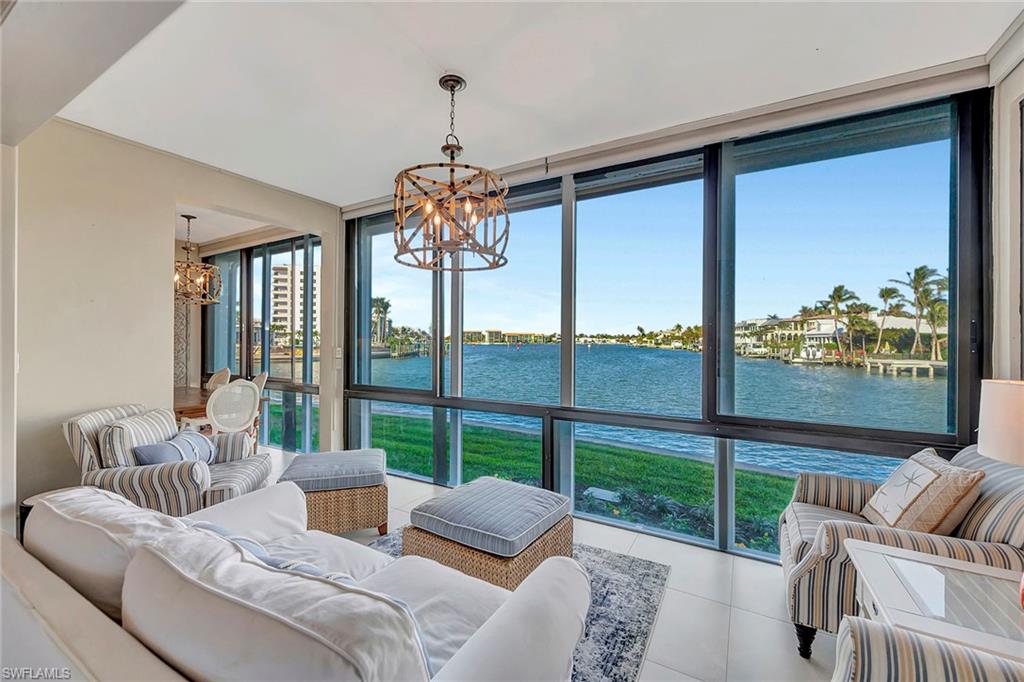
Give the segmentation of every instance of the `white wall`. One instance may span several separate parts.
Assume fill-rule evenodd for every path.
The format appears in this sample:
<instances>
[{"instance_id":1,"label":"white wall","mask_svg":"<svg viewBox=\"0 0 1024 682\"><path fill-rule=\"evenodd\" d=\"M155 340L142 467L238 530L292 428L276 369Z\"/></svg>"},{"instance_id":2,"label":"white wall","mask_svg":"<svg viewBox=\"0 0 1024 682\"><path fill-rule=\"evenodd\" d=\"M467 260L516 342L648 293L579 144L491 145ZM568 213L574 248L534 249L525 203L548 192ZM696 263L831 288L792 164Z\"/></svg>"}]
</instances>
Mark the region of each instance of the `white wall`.
<instances>
[{"instance_id":1,"label":"white wall","mask_svg":"<svg viewBox=\"0 0 1024 682\"><path fill-rule=\"evenodd\" d=\"M996 85L993 106L993 266L994 294L993 327L993 373L996 378L1022 378L1021 355L1022 342L1021 327L1021 190L1021 123L1020 104L1024 97L1024 63L1018 65ZM1024 29L1015 37L1018 42L1024 43ZM1012 40L1004 49L1008 51L1014 49L1015 44Z\"/></svg>"},{"instance_id":2,"label":"white wall","mask_svg":"<svg viewBox=\"0 0 1024 682\"><path fill-rule=\"evenodd\" d=\"M176 203L260 216L269 223L323 236L325 253L337 248L340 215L339 208L55 119L29 136L18 148L19 241L17 290L20 367L17 401L18 498L78 481L77 472L60 431L60 421L85 410L137 401L153 408L173 405L173 301L172 288ZM334 353L324 353L324 401L327 405L321 433L331 433L330 419L336 387ZM334 274L325 279L323 346L332 350L336 344L332 334L334 297L325 295L337 283Z\"/></svg>"}]
</instances>

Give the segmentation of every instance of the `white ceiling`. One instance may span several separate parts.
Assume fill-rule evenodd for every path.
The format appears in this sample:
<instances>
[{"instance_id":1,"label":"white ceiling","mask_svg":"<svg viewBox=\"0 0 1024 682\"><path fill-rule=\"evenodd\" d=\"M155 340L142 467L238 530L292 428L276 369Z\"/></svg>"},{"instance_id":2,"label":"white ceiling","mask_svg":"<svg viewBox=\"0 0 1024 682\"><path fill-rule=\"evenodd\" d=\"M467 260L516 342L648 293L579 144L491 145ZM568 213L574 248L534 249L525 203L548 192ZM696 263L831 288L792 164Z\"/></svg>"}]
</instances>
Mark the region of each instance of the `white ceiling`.
<instances>
[{"instance_id":1,"label":"white ceiling","mask_svg":"<svg viewBox=\"0 0 1024 682\"><path fill-rule=\"evenodd\" d=\"M465 162L500 167L639 133L984 54L1024 7L1024 3L608 4L393 4L192 2L182 6L62 111L65 118L339 205L390 195L396 171L410 164L437 159L447 127L447 97L435 84L442 72L457 71L468 79L469 87L458 99L458 132L466 149Z\"/></svg>"},{"instance_id":2,"label":"white ceiling","mask_svg":"<svg viewBox=\"0 0 1024 682\"><path fill-rule=\"evenodd\" d=\"M145 2L106 0L102 2L47 2L32 0L20 0L14 4L0 26L0 138L3 144L16 145L30 133L49 119L181 4L181 0L152 0Z\"/></svg>"},{"instance_id":3,"label":"white ceiling","mask_svg":"<svg viewBox=\"0 0 1024 682\"><path fill-rule=\"evenodd\" d=\"M175 226L175 239L182 240L186 239L187 221L180 216L184 214L193 215L197 218L192 221L192 239L194 243L200 244L237 235L267 226L266 222L233 215L209 209L186 205L179 203L176 207L177 215Z\"/></svg>"}]
</instances>

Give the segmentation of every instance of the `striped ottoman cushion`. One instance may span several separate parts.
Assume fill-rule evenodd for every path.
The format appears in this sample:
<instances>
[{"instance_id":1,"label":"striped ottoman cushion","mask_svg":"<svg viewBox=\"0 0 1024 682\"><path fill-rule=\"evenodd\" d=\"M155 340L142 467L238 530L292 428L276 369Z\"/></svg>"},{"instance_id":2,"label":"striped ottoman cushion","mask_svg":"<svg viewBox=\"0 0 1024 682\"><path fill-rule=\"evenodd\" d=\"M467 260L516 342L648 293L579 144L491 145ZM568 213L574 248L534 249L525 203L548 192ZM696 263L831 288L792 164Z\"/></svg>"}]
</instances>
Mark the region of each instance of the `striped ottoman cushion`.
<instances>
[{"instance_id":1,"label":"striped ottoman cushion","mask_svg":"<svg viewBox=\"0 0 1024 682\"><path fill-rule=\"evenodd\" d=\"M482 477L422 503L411 511L411 521L413 526L461 544L492 554L505 557L514 557L569 513L569 499L557 493L491 477Z\"/></svg>"},{"instance_id":2,"label":"striped ottoman cushion","mask_svg":"<svg viewBox=\"0 0 1024 682\"><path fill-rule=\"evenodd\" d=\"M386 483L385 471L386 459L384 450L378 449L355 450L301 455L296 456L279 480L293 482L306 492L337 490L381 485Z\"/></svg>"}]
</instances>

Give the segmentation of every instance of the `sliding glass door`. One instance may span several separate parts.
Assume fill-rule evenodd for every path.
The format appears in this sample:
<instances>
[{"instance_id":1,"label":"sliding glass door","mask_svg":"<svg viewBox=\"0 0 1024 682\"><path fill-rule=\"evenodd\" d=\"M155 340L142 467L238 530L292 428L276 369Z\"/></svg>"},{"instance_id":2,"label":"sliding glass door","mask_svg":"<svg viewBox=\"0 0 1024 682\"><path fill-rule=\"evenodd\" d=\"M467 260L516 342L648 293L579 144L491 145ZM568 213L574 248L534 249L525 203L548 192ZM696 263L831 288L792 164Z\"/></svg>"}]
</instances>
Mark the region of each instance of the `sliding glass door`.
<instances>
[{"instance_id":1,"label":"sliding glass door","mask_svg":"<svg viewBox=\"0 0 1024 682\"><path fill-rule=\"evenodd\" d=\"M349 447L384 447L391 471L452 486L488 474L560 491L572 498L576 515L736 552L778 554L777 521L802 470L881 481L907 456L928 445L947 455L971 442L984 352L981 263L987 98L980 92L788 131L706 145L703 149L580 173L512 189L509 265L499 271L442 274L395 265L391 215L362 218L347 224L350 259L346 435Z\"/></svg>"},{"instance_id":2,"label":"sliding glass door","mask_svg":"<svg viewBox=\"0 0 1024 682\"><path fill-rule=\"evenodd\" d=\"M292 451L315 452L319 450L320 275L321 249L320 238L311 235L212 256L207 261L221 266L225 285L220 303L207 307L204 312L204 370L208 374L227 366L233 375L250 378L262 372L269 373L261 419L260 443Z\"/></svg>"}]
</instances>

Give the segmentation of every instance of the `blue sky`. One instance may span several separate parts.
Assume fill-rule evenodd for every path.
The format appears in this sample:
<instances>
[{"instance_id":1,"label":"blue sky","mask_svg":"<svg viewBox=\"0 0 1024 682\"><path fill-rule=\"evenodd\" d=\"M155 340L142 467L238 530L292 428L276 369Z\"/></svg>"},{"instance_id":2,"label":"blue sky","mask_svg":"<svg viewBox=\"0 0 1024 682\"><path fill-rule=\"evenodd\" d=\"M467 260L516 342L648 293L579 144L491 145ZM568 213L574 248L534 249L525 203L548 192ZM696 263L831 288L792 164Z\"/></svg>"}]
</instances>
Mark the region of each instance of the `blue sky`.
<instances>
[{"instance_id":1,"label":"blue sky","mask_svg":"<svg viewBox=\"0 0 1024 682\"><path fill-rule=\"evenodd\" d=\"M792 314L826 296L835 284L843 284L876 306L878 288L923 263L944 272L948 266L950 148L947 140L741 175L736 180L736 319ZM577 330L582 333L633 332L638 324L650 330L701 323L702 185L700 180L580 201L577 208ZM513 214L507 266L495 271L466 273L466 329L554 332L559 328L560 207L555 206ZM430 321L430 274L395 264L390 233L374 238L373 295L389 297L394 324L428 328Z\"/></svg>"}]
</instances>

